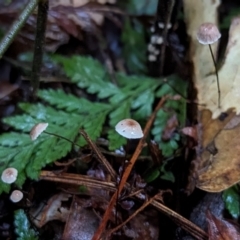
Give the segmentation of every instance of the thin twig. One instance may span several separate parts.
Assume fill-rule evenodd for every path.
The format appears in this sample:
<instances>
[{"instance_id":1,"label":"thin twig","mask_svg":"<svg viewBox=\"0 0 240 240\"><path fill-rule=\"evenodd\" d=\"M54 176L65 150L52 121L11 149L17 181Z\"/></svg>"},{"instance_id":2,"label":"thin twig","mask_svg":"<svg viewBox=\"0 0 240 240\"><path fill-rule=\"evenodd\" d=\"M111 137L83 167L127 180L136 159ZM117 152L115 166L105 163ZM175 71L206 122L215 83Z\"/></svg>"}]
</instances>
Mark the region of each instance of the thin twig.
<instances>
[{"instance_id":1,"label":"thin twig","mask_svg":"<svg viewBox=\"0 0 240 240\"><path fill-rule=\"evenodd\" d=\"M112 182L101 181L97 180L85 175L75 174L64 173L58 174L54 174L53 172L49 171L41 171L40 175L40 179L43 180L51 181L56 182L66 183L74 185L83 185L89 187L98 189L102 189L113 192L114 191L116 190L116 185Z\"/></svg>"},{"instance_id":2,"label":"thin twig","mask_svg":"<svg viewBox=\"0 0 240 240\"><path fill-rule=\"evenodd\" d=\"M123 174L123 176L119 184L118 192L116 191L113 195L110 201L107 209L99 226L92 239L93 240L99 240L103 232L104 231L111 212L117 199L118 193L120 194L123 189L126 182L137 159L141 152L143 148L145 141L146 138L153 122L158 111L163 105L165 103L166 99L164 96L159 102L151 116L148 121L144 129L143 134L144 132L144 137L140 140L133 155L126 168Z\"/></svg>"},{"instance_id":3,"label":"thin twig","mask_svg":"<svg viewBox=\"0 0 240 240\"><path fill-rule=\"evenodd\" d=\"M109 236L121 228L125 225L131 220L139 213L145 209L148 205L152 203L152 202L155 198L155 196L151 198L147 201L139 208L130 216L123 222L116 227L110 230L107 234Z\"/></svg>"},{"instance_id":4,"label":"thin twig","mask_svg":"<svg viewBox=\"0 0 240 240\"><path fill-rule=\"evenodd\" d=\"M38 7L37 26L35 39L34 54L33 61L31 78L31 82L33 89L33 98L35 98L39 87L40 72L41 72L43 54L44 50L45 40L45 35L47 22L48 4L48 0L39 0Z\"/></svg>"},{"instance_id":5,"label":"thin twig","mask_svg":"<svg viewBox=\"0 0 240 240\"><path fill-rule=\"evenodd\" d=\"M117 188L116 184L113 182L100 181L85 175L67 173L55 174L50 171L41 171L40 175L40 179L42 180L75 185L83 185L92 188L104 190L112 192L116 192ZM179 226L188 232L197 239L203 240L208 239L206 233L201 229L191 222L158 201L154 199L149 203L156 208L161 212L169 217ZM129 197L133 195L141 201L143 200L140 195L136 193L134 188L130 193ZM131 189L128 183L124 186L128 189Z\"/></svg>"},{"instance_id":6,"label":"thin twig","mask_svg":"<svg viewBox=\"0 0 240 240\"><path fill-rule=\"evenodd\" d=\"M208 238L208 237L207 233L193 223L191 222L174 211L170 209L161 203L155 200L153 200L151 204L152 205L154 206L160 211L171 218L173 220L182 228L188 232L197 239L202 240L207 240Z\"/></svg>"},{"instance_id":7,"label":"thin twig","mask_svg":"<svg viewBox=\"0 0 240 240\"><path fill-rule=\"evenodd\" d=\"M14 21L14 22L4 37L0 43L0 60L9 46L13 41L15 37L18 33L26 21L37 5L38 1L39 0L30 0L19 16L17 20Z\"/></svg>"},{"instance_id":8,"label":"thin twig","mask_svg":"<svg viewBox=\"0 0 240 240\"><path fill-rule=\"evenodd\" d=\"M114 181L116 181L117 177L117 175L115 171L112 167L111 165L98 148L94 142L93 142L85 131L81 129L80 132L80 133L85 139L88 143L97 156L99 160L106 168Z\"/></svg>"}]
</instances>

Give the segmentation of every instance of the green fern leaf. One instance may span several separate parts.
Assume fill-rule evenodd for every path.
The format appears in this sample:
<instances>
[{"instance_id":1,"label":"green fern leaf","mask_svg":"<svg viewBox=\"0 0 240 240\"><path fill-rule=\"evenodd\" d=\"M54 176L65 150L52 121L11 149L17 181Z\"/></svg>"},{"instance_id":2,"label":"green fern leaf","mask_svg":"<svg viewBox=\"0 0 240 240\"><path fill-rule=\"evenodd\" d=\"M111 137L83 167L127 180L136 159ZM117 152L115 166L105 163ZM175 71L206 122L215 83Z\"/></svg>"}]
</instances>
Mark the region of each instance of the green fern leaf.
<instances>
[{"instance_id":1,"label":"green fern leaf","mask_svg":"<svg viewBox=\"0 0 240 240\"><path fill-rule=\"evenodd\" d=\"M89 57L74 56L70 59L55 55L53 58L54 61L63 65L66 75L71 78L72 82L76 83L80 88L86 88L89 93L93 94L97 93L100 98L106 98L118 92L118 88L113 84L108 81L108 77L102 65L97 61Z\"/></svg>"},{"instance_id":2,"label":"green fern leaf","mask_svg":"<svg viewBox=\"0 0 240 240\"><path fill-rule=\"evenodd\" d=\"M83 98L78 98L73 95L64 93L62 90L53 90L49 89L51 90L42 90L38 92L38 96L43 100L47 102L58 109L63 109L64 111L71 112L83 113L85 114L91 112L97 113L109 108L108 104L101 103L97 103L97 102L93 103Z\"/></svg>"},{"instance_id":3,"label":"green fern leaf","mask_svg":"<svg viewBox=\"0 0 240 240\"><path fill-rule=\"evenodd\" d=\"M153 136L155 141L159 143L159 146L164 156L169 157L173 155L175 151L178 147L178 143L180 136L177 132L170 141L165 142L161 140L161 136L169 118L175 113L180 124L180 126L184 126L186 115L186 108L184 100L177 100L179 101L172 100L168 100L164 106L164 109L161 109L157 114L152 131ZM168 82L162 85L156 93L156 96L158 97L167 96L165 95L172 96L178 94L182 96L186 96L186 83L180 79L175 77L176 76L172 76L168 78Z\"/></svg>"},{"instance_id":4,"label":"green fern leaf","mask_svg":"<svg viewBox=\"0 0 240 240\"><path fill-rule=\"evenodd\" d=\"M89 137L93 140L95 140L99 137L100 137L102 130L103 126L105 122L107 112L102 112L102 113L96 116L91 117L93 118L88 118L88 122L87 120L83 125L84 130L88 133ZM87 143L81 135L77 143L81 146L83 146Z\"/></svg>"},{"instance_id":5,"label":"green fern leaf","mask_svg":"<svg viewBox=\"0 0 240 240\"><path fill-rule=\"evenodd\" d=\"M22 209L15 211L14 218L15 232L18 237L17 236L17 240L36 240L38 239L37 234L30 226L30 224L26 214L25 213Z\"/></svg>"},{"instance_id":6,"label":"green fern leaf","mask_svg":"<svg viewBox=\"0 0 240 240\"><path fill-rule=\"evenodd\" d=\"M146 65L147 59L146 60L147 53L146 55L147 44L145 38L146 38L146 34L144 30L143 25L138 21L137 20L133 21L132 26L129 19L128 18L125 22L123 31L122 35L123 47L123 56L126 62L127 66L131 73L139 74L140 73L146 73L147 71Z\"/></svg>"}]
</instances>

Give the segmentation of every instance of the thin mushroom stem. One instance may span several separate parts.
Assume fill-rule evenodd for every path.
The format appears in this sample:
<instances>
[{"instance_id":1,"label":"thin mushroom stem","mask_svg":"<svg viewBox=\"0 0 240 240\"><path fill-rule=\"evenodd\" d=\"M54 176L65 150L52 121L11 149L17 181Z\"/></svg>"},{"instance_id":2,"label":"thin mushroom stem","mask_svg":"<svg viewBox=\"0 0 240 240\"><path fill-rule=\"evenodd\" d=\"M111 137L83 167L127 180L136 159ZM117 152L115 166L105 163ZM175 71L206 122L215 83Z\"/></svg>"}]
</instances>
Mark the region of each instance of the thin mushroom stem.
<instances>
[{"instance_id":1,"label":"thin mushroom stem","mask_svg":"<svg viewBox=\"0 0 240 240\"><path fill-rule=\"evenodd\" d=\"M76 146L81 147L81 146L77 144L70 140L69 139L57 134L48 132L46 131L43 132L49 135L50 135L60 138L69 142Z\"/></svg>"},{"instance_id":2,"label":"thin mushroom stem","mask_svg":"<svg viewBox=\"0 0 240 240\"><path fill-rule=\"evenodd\" d=\"M216 61L214 57L212 49L210 44L208 45L209 47L212 59L214 64L216 77L217 79L218 94L218 106L220 109L220 101L221 95L220 88L219 79L217 67Z\"/></svg>"}]
</instances>

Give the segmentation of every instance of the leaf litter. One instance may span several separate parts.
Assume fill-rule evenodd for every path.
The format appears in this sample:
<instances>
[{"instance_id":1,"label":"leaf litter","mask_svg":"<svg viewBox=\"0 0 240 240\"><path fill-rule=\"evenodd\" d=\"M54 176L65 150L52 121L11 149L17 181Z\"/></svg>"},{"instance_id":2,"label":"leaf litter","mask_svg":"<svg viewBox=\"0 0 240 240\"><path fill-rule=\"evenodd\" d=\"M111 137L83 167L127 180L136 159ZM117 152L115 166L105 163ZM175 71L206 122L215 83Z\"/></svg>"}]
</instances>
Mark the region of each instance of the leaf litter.
<instances>
[{"instance_id":1,"label":"leaf litter","mask_svg":"<svg viewBox=\"0 0 240 240\"><path fill-rule=\"evenodd\" d=\"M237 65L232 63L239 54L234 45L238 46L238 29L239 21L237 17L230 28L229 41L224 61L219 73L221 90L221 110L217 106L217 92L213 64L204 58L209 55L206 48L198 46L194 40L191 43L191 54L194 65L194 72L198 94L199 112L198 139L195 126L185 127L185 99L173 97L180 93L171 88L172 83L186 98L186 84L174 76L169 76L165 81L143 76L129 76L122 74L105 71L101 64L89 57L74 56L67 58L57 55L51 59L63 66L65 73L73 85L77 86L84 94L77 97L69 93L69 87L59 84L57 90L47 89L39 91L40 103L19 103L18 108L24 113L5 118L4 122L16 131L1 135L2 169L10 165L20 171L15 187L21 188L26 178L35 179L39 176L43 180L56 182L65 195L61 192L49 197L47 203L42 202L39 206L43 206L38 219L41 223L39 227L50 224L54 220L66 221L63 233L63 239L79 238L79 235L94 239L105 228L99 229L109 220L112 229L103 233L141 239L157 239L160 233L156 223L150 222L144 207L151 205L170 217L198 239L207 239L206 233L184 218L163 205L163 193L153 195L139 175L131 173L132 167L146 145L145 138L153 123L152 134L155 141L151 148L153 161L159 173L153 180L161 178L174 183L174 175L166 172L165 163L178 154L181 132L191 137L194 144L188 144L193 148L198 140L197 159L193 164L197 173L196 186L210 192L220 191L228 188L238 181L238 150L237 145L239 122L236 114L239 110L236 103L237 91ZM99 33L99 27L104 23L104 15L117 22L109 13L123 14L117 9L102 5L107 3L111 5L113 1L99 1L93 4L87 1L75 1L69 6L67 1L57 3L56 7L51 7L52 27L56 25L64 41L57 39L51 39L56 32L48 32L47 37L57 43L48 45L51 52L68 41L72 37L83 40L86 29L92 29L93 34ZM139 143L129 163L125 163L124 171L118 175L102 154L101 149L92 142L97 140L100 136L104 136L110 151L117 149L127 142L110 129L119 121L132 116L140 120L143 125L147 122L144 140ZM125 62L134 73L146 73L146 46L141 20L134 27L140 24L139 33L134 35L134 28L130 27L131 22L127 22L126 34L122 40L127 42L128 31L134 41L138 42L145 50L137 51L134 44L129 46L123 57L127 59L132 49L132 61ZM185 16L192 19L191 24L187 21L189 34L195 40L195 26L207 21L215 22L218 2L197 1L194 7L202 10L197 12L202 16L192 16L192 3L184 0ZM30 140L28 134L31 128L39 122L49 122L49 129L41 134L34 144ZM209 236L218 235L218 230L213 232L215 228L212 224L221 225L209 214ZM135 9L132 0L131 10L137 15L150 12L147 8ZM152 114L155 101L162 97L161 110ZM19 212L14 218L27 222L27 216ZM88 14L88 21L76 17L82 11ZM91 169L86 165L96 160L100 162L100 166L93 165ZM137 199L146 201L141 207L136 208ZM122 211L115 214L119 207L128 212L126 220ZM10 187L2 184L0 191L8 192ZM21 233L21 222L17 222L16 227L17 234ZM63 12L67 9L67 21L61 21ZM238 210L231 207L229 202L228 210L233 214ZM35 239L37 233L31 231L30 239ZM238 233L225 231L228 237ZM104 203L99 203L100 195L105 199ZM116 222L123 222L124 226L115 226ZM88 156L88 162L82 162L83 157ZM46 165L51 171L41 171ZM78 174L70 173L74 169L82 173ZM59 160L55 168L50 164ZM11 90L3 97L11 96ZM83 225L87 222L92 222L92 225ZM32 27L35 20L30 18ZM233 81L225 81L226 76ZM229 196L233 196L234 192L228 192ZM78 130L83 127L86 133ZM50 138L47 131L53 134ZM89 146L82 148L87 142ZM64 205L68 201L68 209ZM137 231L139 225L144 226ZM122 227L122 231L118 231L118 227ZM117 202L117 208L112 207ZM81 221L84 216L87 221ZM213 50L216 52L217 44ZM226 230L222 226L221 231ZM155 114L156 120L152 119ZM138 181L134 182L135 177Z\"/></svg>"}]
</instances>

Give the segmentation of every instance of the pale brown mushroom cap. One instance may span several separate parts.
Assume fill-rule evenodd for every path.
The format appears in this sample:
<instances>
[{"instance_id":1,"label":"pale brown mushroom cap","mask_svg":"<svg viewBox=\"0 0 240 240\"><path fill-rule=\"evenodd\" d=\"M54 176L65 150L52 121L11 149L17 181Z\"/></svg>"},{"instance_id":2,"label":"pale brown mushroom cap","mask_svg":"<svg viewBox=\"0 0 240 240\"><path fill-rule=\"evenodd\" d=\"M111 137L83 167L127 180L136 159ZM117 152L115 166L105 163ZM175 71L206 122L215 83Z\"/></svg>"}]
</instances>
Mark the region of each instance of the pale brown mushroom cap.
<instances>
[{"instance_id":1,"label":"pale brown mushroom cap","mask_svg":"<svg viewBox=\"0 0 240 240\"><path fill-rule=\"evenodd\" d=\"M2 172L1 179L4 183L10 184L16 181L18 174L18 170L14 168L8 168L6 169Z\"/></svg>"},{"instance_id":2,"label":"pale brown mushroom cap","mask_svg":"<svg viewBox=\"0 0 240 240\"><path fill-rule=\"evenodd\" d=\"M32 128L30 132L30 136L31 140L36 140L41 133L48 127L48 123L39 123L37 124Z\"/></svg>"},{"instance_id":3,"label":"pale brown mushroom cap","mask_svg":"<svg viewBox=\"0 0 240 240\"><path fill-rule=\"evenodd\" d=\"M23 193L22 192L18 190L14 190L11 194L10 196L10 200L15 203L21 201L23 197Z\"/></svg>"},{"instance_id":4,"label":"pale brown mushroom cap","mask_svg":"<svg viewBox=\"0 0 240 240\"><path fill-rule=\"evenodd\" d=\"M219 39L221 36L221 35L216 25L212 23L205 23L201 24L197 32L197 39L199 42L200 43L204 45L212 44L219 40Z\"/></svg>"},{"instance_id":5,"label":"pale brown mushroom cap","mask_svg":"<svg viewBox=\"0 0 240 240\"><path fill-rule=\"evenodd\" d=\"M121 120L115 127L115 130L122 136L129 139L138 139L143 137L143 134L142 129L139 123L136 121L132 119L123 119L125 120Z\"/></svg>"}]
</instances>

